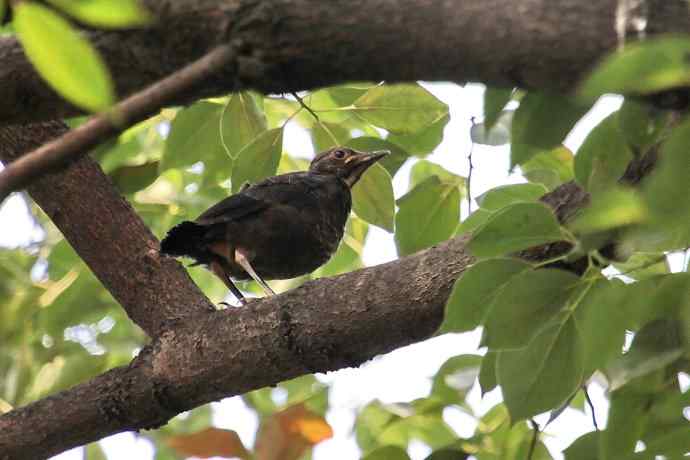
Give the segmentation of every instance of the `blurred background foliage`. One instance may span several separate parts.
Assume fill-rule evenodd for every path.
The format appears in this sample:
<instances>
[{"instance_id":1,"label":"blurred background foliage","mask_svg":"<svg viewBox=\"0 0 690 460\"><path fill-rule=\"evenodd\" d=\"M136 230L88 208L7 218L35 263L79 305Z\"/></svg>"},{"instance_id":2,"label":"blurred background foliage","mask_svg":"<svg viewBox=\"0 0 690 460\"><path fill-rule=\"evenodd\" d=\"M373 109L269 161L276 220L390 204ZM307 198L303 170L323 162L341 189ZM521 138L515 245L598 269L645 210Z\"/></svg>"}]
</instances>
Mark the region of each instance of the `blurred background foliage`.
<instances>
[{"instance_id":1,"label":"blurred background foliage","mask_svg":"<svg viewBox=\"0 0 690 460\"><path fill-rule=\"evenodd\" d=\"M372 225L392 234L400 257L471 231L469 247L478 260L456 283L441 331L446 334L483 328L482 348L474 355L461 349L436 372L428 396L391 405L374 400L359 410L353 432L364 459L407 459L410 442L419 440L431 449L428 460L553 458L533 431L538 414L543 427L568 407L585 411L585 389L592 380L606 389L610 404L607 425L576 440L564 453L567 460L680 458L690 450L688 371L690 320L690 279L687 272L687 248L690 244L689 160L690 122L647 103L646 94L675 90L688 82L690 40L674 37L629 46L604 61L573 97L501 88L486 88L483 119L468 132L475 144L510 145L511 165L523 178L522 183L497 187L467 200L470 181L426 159L441 142L450 116L448 106L421 85L355 82L292 95L264 95L242 92L164 110L95 149L92 155L158 238L182 219L191 219L244 184L274 174L306 169L313 153L341 144L362 150L390 149L392 154L367 172L353 191L353 212L343 241L333 259L308 277L271 283L277 291L288 290L307 280L362 268L362 251ZM28 204L38 235L28 246L0 250L0 413L74 385L115 366L127 364L147 341L37 206ZM209 404L179 416L160 430L140 434L155 443L157 459L218 456L262 459L311 459L311 447L334 434L324 417L329 409L329 387L309 375L243 395L243 400L262 420L253 446L245 446L234 431L213 428ZM14 18L4 33L15 31L38 70L64 97L89 110L100 110L113 102L108 75L90 44L75 33L71 20L110 28L147 22L132 0L120 4L124 16L99 16L108 0L93 0L94 10L52 0L53 9L30 1L13 5ZM582 277L510 258L516 251L557 241L569 241L571 249L558 260L585 259L587 269ZM563 226L538 198L572 179L591 194L591 206ZM626 93L624 104L592 130L575 153L562 142L602 93ZM659 151L659 166L636 188L618 181L630 161ZM499 387L505 401L481 415L465 399L477 379L484 394ZM225 299L226 288L206 270L190 269L193 279L216 304ZM442 415L451 406L477 420L474 435L461 438ZM66 42L61 63L82 63L75 68L46 68L45 46ZM288 125L304 130L313 145L291 152L283 140ZM406 162L412 163L406 192L395 194L391 181ZM671 273L668 255L686 251L683 265ZM89 459L106 458L97 442L85 450ZM247 293L260 292L252 282L240 284ZM616 240L613 253L598 250L606 243ZM66 120L77 127L85 118ZM11 232L11 222L3 222L3 231Z\"/></svg>"}]
</instances>

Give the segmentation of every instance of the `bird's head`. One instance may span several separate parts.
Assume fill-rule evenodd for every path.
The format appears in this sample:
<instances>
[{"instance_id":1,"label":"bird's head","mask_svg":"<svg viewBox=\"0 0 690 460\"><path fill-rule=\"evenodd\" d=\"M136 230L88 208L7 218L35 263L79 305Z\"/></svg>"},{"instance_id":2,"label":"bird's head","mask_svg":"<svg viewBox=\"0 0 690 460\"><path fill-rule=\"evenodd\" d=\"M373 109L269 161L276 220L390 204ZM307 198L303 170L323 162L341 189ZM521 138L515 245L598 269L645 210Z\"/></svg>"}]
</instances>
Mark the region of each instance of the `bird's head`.
<instances>
[{"instance_id":1,"label":"bird's head","mask_svg":"<svg viewBox=\"0 0 690 460\"><path fill-rule=\"evenodd\" d=\"M361 152L345 147L335 147L319 154L313 160L310 165L309 171L318 174L331 174L342 178L351 189L362 175L369 167L382 158L390 153L389 151Z\"/></svg>"}]
</instances>

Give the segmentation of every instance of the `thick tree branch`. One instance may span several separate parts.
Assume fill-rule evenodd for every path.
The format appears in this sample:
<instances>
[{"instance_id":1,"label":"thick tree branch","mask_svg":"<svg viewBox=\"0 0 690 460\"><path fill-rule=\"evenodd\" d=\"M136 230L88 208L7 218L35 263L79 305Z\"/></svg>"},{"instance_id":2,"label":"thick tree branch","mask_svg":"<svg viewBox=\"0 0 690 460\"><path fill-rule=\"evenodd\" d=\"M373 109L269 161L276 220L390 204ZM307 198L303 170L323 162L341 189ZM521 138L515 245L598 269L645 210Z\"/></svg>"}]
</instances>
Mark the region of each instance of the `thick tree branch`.
<instances>
[{"instance_id":1,"label":"thick tree branch","mask_svg":"<svg viewBox=\"0 0 690 460\"><path fill-rule=\"evenodd\" d=\"M176 95L196 88L210 76L215 74L231 63L233 52L229 46L219 46L210 51L207 55L140 92L133 95L115 106L111 112L98 115L91 118L85 123L77 128L66 132L59 138L38 147L33 151L19 158L0 172L0 203L13 191L25 186L33 180L48 171L54 170L74 159L87 154L89 150L112 135L121 131L136 123L149 117L171 101Z\"/></svg>"},{"instance_id":2,"label":"thick tree branch","mask_svg":"<svg viewBox=\"0 0 690 460\"><path fill-rule=\"evenodd\" d=\"M442 320L444 306L456 278L474 261L465 248L467 237L458 237L416 254L389 263L307 283L296 289L275 297L255 301L243 308L196 314L193 319L178 322L159 336L127 367L114 369L88 382L0 416L0 459L26 459L49 455L123 431L157 427L179 413L205 403L270 385L305 374L356 366L377 355L432 336ZM554 209L560 221L565 221L589 203L589 196L573 182L568 182L544 196L542 200ZM657 154L636 160L626 173L624 180L634 183L650 171ZM540 260L548 259L569 248L557 244L534 248L521 254L528 259ZM137 257L131 265L139 265L143 260ZM569 269L579 270L577 263Z\"/></svg>"},{"instance_id":3,"label":"thick tree branch","mask_svg":"<svg viewBox=\"0 0 690 460\"><path fill-rule=\"evenodd\" d=\"M107 61L115 78L120 96L130 94L195 60L219 43L229 43L238 53L236 64L228 73L209 80L205 87L194 93L182 92L174 99L177 103L245 88L277 93L308 89L348 81L412 80L477 81L497 85L559 90L570 90L601 57L617 48L623 34L634 40L638 36L619 9L620 0L585 2L577 0L466 0L458 3L441 0L353 0L346 2L324 2L320 0L145 0L146 4L160 20L148 30L117 32L92 32L90 36ZM61 118L78 113L44 84L31 68L14 38L2 38L0 44L0 124ZM690 19L687 0L647 0L646 35L674 32L690 33Z\"/></svg>"},{"instance_id":4,"label":"thick tree branch","mask_svg":"<svg viewBox=\"0 0 690 460\"><path fill-rule=\"evenodd\" d=\"M155 337L168 327L169 323L213 308L185 271L174 259L159 256L157 240L95 162L88 158L82 158L62 172L47 175L28 187L28 191L36 203L44 210L99 279L126 311L131 319L151 337ZM66 133L67 127L61 122L47 122L33 125L0 127L0 160L9 164L27 151Z\"/></svg>"},{"instance_id":5,"label":"thick tree branch","mask_svg":"<svg viewBox=\"0 0 690 460\"><path fill-rule=\"evenodd\" d=\"M16 460L41 458L125 430L157 427L179 412L225 397L242 393L307 373L328 371L358 365L374 356L429 337L441 322L444 305L454 281L473 259L464 250L465 239L457 238L425 251L387 264L311 282L279 296L255 301L246 307L213 312L195 317L194 321L180 322L143 350L130 366L115 369L86 383L0 416L0 458Z\"/></svg>"}]
</instances>

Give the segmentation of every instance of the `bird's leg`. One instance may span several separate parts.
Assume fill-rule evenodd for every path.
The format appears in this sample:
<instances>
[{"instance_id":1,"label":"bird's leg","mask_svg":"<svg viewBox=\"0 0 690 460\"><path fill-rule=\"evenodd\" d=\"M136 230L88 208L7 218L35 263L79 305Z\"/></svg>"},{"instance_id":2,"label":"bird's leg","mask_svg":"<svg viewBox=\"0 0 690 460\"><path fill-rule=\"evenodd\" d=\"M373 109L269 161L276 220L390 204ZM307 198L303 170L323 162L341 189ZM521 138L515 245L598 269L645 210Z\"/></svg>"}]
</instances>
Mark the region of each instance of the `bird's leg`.
<instances>
[{"instance_id":1,"label":"bird's leg","mask_svg":"<svg viewBox=\"0 0 690 460\"><path fill-rule=\"evenodd\" d=\"M251 265L248 259L242 250L236 247L235 252L235 262L239 264L250 276L253 279L263 288L267 296L277 295L270 287L256 272Z\"/></svg>"},{"instance_id":2,"label":"bird's leg","mask_svg":"<svg viewBox=\"0 0 690 460\"><path fill-rule=\"evenodd\" d=\"M212 271L217 277L221 279L226 286L239 301L244 306L247 302L240 290L236 287L224 269L221 263L217 261L212 261L209 265Z\"/></svg>"}]
</instances>

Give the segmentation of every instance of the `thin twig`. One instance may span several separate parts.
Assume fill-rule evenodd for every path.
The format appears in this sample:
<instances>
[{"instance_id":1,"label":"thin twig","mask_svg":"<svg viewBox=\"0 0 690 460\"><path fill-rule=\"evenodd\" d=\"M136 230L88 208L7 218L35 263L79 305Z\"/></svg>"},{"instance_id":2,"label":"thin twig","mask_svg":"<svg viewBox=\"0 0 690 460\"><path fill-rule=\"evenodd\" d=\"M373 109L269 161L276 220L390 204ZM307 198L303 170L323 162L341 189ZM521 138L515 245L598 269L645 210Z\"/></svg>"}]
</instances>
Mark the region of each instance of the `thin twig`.
<instances>
[{"instance_id":1,"label":"thin twig","mask_svg":"<svg viewBox=\"0 0 690 460\"><path fill-rule=\"evenodd\" d=\"M83 125L44 145L13 162L0 172L0 203L13 191L22 188L44 174L62 167L86 154L91 149L110 137L147 118L173 100L182 93L189 91L225 67L234 57L233 48L229 45L222 45L213 49L199 59L143 90L127 98L116 105L108 112L93 116Z\"/></svg>"},{"instance_id":2,"label":"thin twig","mask_svg":"<svg viewBox=\"0 0 690 460\"><path fill-rule=\"evenodd\" d=\"M300 97L297 92L291 92L290 94L297 100L300 105L312 115L317 122L321 123L318 115L304 102L303 98Z\"/></svg>"},{"instance_id":3,"label":"thin twig","mask_svg":"<svg viewBox=\"0 0 690 460\"><path fill-rule=\"evenodd\" d=\"M474 168L472 158L474 146L474 142L471 138L471 143L469 153L467 158L469 167L468 175L466 181L466 189L468 209L468 216L472 211L472 206L471 183L472 173ZM471 117L471 122L473 128L475 125L475 117Z\"/></svg>"},{"instance_id":4,"label":"thin twig","mask_svg":"<svg viewBox=\"0 0 690 460\"><path fill-rule=\"evenodd\" d=\"M322 128L331 139L335 147L339 145L339 141L330 129L320 119L314 110L306 104L302 98L295 92L291 92L290 94L297 99L298 103L313 116L318 125Z\"/></svg>"},{"instance_id":5,"label":"thin twig","mask_svg":"<svg viewBox=\"0 0 690 460\"><path fill-rule=\"evenodd\" d=\"M532 427L533 435L526 460L531 460L534 454L536 447L539 435L540 430L539 426L534 419L530 419L529 421Z\"/></svg>"},{"instance_id":6,"label":"thin twig","mask_svg":"<svg viewBox=\"0 0 690 460\"><path fill-rule=\"evenodd\" d=\"M584 394L585 398L585 399L590 409L591 413L592 422L594 427L596 431L600 431L599 430L598 424L596 418L595 408L591 399L588 393L587 387L583 385L582 390Z\"/></svg>"}]
</instances>

